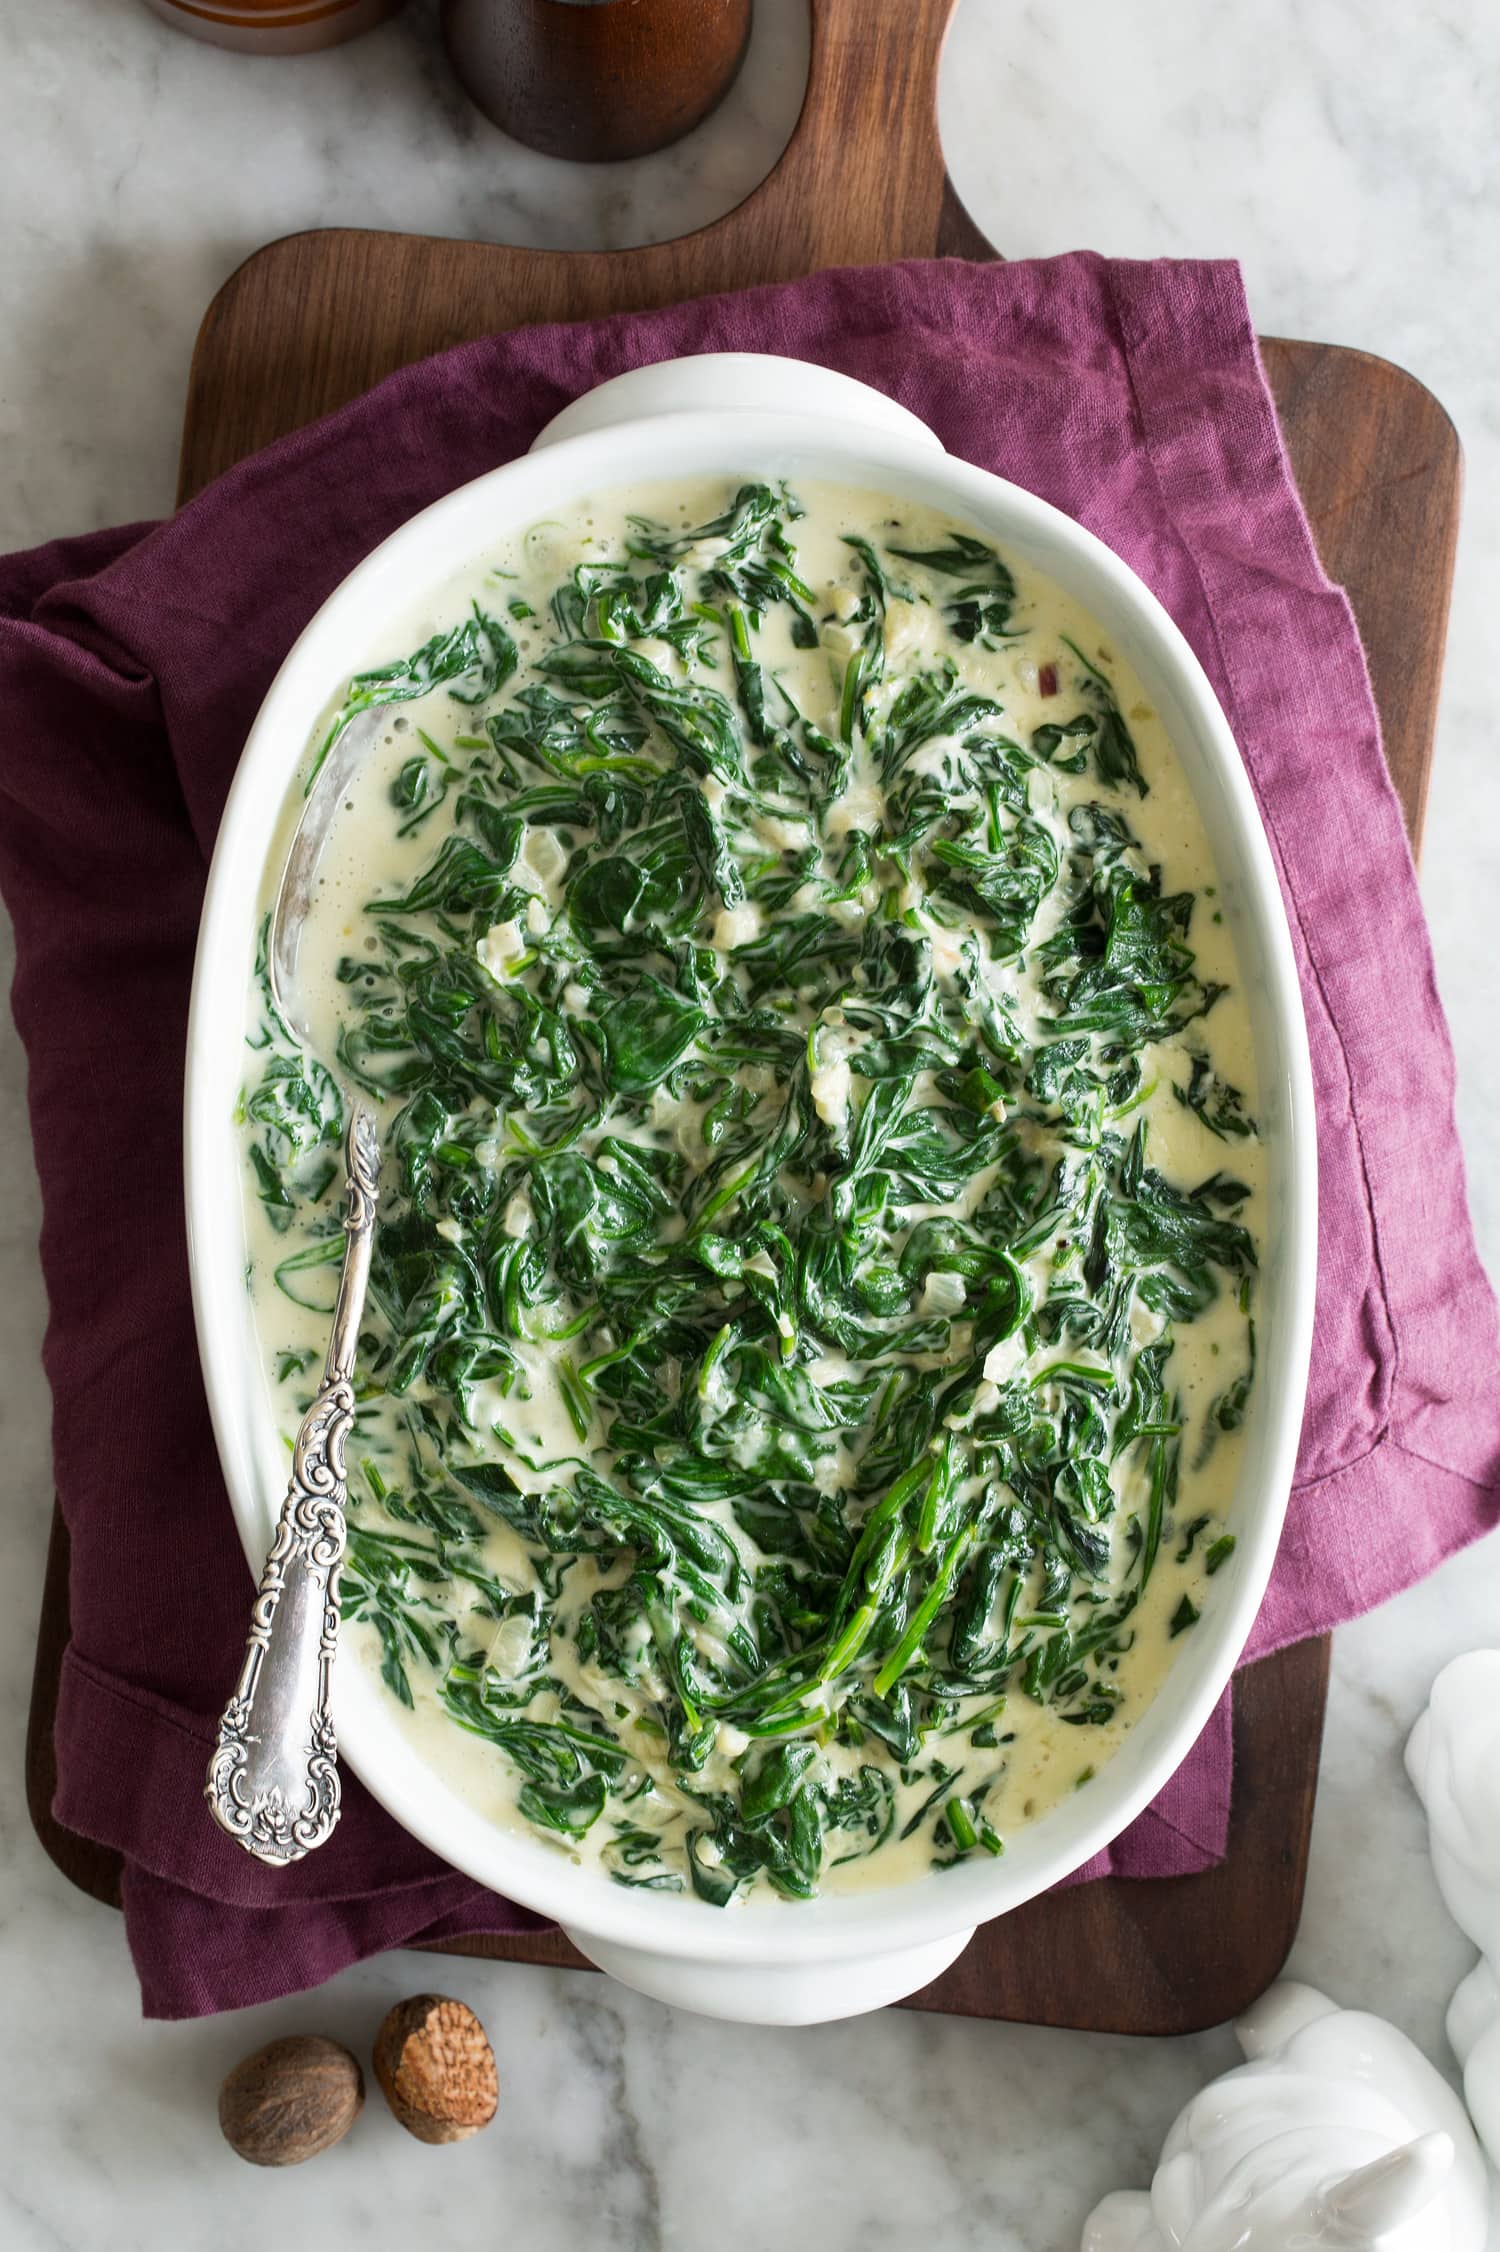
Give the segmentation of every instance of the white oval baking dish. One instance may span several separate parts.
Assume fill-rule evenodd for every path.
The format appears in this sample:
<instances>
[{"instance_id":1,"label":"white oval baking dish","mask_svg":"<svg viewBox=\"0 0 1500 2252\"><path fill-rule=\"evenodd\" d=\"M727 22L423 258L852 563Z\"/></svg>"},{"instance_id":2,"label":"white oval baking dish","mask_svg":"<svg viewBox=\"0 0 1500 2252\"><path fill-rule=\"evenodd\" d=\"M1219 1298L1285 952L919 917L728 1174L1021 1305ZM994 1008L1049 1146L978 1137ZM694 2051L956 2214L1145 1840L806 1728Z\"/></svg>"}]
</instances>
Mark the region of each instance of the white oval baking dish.
<instances>
[{"instance_id":1,"label":"white oval baking dish","mask_svg":"<svg viewBox=\"0 0 1500 2252\"><path fill-rule=\"evenodd\" d=\"M1266 1248L1258 1329L1262 1352L1232 1520L1239 1541L1202 1624L1167 1676L1164 1690L1093 1785L1013 1837L1002 1861L985 1858L904 1885L800 1904L755 1898L725 1912L692 1898L622 1888L542 1842L490 1822L420 1761L378 1679L352 1664L337 1670L336 1708L341 1754L394 1816L448 1862L561 1924L586 1955L629 1985L684 2008L744 2021L800 2024L865 2011L923 1987L957 1957L978 1921L1003 1914L1075 1870L1128 1824L1158 1791L1200 1733L1247 1639L1275 1554L1295 1461L1312 1324L1316 1238L1315 1145L1310 1070L1294 959L1274 865L1232 733L1196 658L1162 607L1119 557L1052 506L948 454L921 422L867 387L800 362L730 354L643 368L574 403L522 458L446 496L388 537L332 594L289 652L250 733L226 808L208 882L195 972L186 1079L186 1191L194 1305L208 1397L229 1494L247 1555L258 1572L284 1487L285 1466L243 1288L242 1150L232 1114L244 1074L244 1003L267 858L323 713L347 676L382 657L403 613L502 533L618 485L673 476L818 477L926 503L966 520L1084 603L1138 673L1174 744L1204 821L1244 974L1255 1042L1274 1234Z\"/></svg>"}]
</instances>

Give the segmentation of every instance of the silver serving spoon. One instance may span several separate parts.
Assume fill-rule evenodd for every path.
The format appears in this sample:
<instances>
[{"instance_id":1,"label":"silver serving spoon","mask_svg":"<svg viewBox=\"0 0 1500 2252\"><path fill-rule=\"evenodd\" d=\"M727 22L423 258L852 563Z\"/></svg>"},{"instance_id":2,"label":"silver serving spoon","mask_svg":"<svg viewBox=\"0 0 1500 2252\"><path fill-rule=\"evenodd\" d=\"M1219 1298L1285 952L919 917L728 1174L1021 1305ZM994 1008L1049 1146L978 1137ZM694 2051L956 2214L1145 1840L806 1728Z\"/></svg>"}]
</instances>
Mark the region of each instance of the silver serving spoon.
<instances>
[{"instance_id":1,"label":"silver serving spoon","mask_svg":"<svg viewBox=\"0 0 1500 2252\"><path fill-rule=\"evenodd\" d=\"M268 962L273 999L282 1016L304 1046L312 1050L313 1038L297 999L296 971L302 929L312 902L316 872L330 832L347 791L390 713L378 706L357 715L345 725L328 750L310 788L284 868L272 918Z\"/></svg>"},{"instance_id":2,"label":"silver serving spoon","mask_svg":"<svg viewBox=\"0 0 1500 2252\"><path fill-rule=\"evenodd\" d=\"M346 1537L346 1440L355 1415L353 1376L371 1258L379 1188L380 1145L372 1112L353 1103L346 1133L346 1244L322 1381L295 1440L292 1474L256 1594L242 1670L220 1722L204 1792L218 1824L259 1860L278 1865L295 1861L327 1840L340 1816L340 1791L330 1693L339 1622L338 1584ZM301 928L311 899L313 875L336 810L374 728L355 721L333 746L316 780L288 856L273 916L268 958L273 1000L296 1036L310 1046L308 1028L295 1003L295 972Z\"/></svg>"}]
</instances>

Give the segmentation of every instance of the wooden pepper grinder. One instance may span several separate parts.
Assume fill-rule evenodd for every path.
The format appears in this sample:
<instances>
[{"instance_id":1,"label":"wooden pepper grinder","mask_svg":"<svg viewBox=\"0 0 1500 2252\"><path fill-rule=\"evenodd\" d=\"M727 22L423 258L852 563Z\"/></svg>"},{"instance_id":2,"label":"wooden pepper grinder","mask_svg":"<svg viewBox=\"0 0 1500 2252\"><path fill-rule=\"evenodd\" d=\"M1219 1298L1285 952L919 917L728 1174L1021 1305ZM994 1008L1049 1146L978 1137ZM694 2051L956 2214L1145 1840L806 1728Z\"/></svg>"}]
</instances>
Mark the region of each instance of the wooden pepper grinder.
<instances>
[{"instance_id":1,"label":"wooden pepper grinder","mask_svg":"<svg viewBox=\"0 0 1500 2252\"><path fill-rule=\"evenodd\" d=\"M748 44L752 0L444 0L443 30L455 71L476 105L509 136L546 154L585 161L616 161L649 153L681 138L718 106L738 73Z\"/></svg>"}]
</instances>

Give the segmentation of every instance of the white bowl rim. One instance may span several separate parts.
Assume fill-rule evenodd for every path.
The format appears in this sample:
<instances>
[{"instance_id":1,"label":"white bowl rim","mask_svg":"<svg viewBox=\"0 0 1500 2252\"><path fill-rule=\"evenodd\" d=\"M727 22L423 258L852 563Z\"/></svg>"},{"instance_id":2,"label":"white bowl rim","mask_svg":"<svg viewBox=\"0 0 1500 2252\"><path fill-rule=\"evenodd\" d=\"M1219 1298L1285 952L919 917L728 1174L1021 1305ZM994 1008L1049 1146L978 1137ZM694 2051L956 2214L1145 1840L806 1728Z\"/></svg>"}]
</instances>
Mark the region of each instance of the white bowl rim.
<instances>
[{"instance_id":1,"label":"white bowl rim","mask_svg":"<svg viewBox=\"0 0 1500 2252\"><path fill-rule=\"evenodd\" d=\"M269 839L329 698L370 656L371 619L396 587L407 601L438 587L505 529L545 513L517 496L565 485L568 502L640 482L696 474L798 474L764 465L802 450L818 460L801 474L924 499L1013 543L1053 548L1093 588L1089 606L1105 628L1151 658L1189 719L1192 742L1221 793L1244 888L1235 932L1248 982L1248 937L1279 1053L1274 1099L1287 1119L1285 1176L1274 1204L1284 1277L1257 1384L1265 1463L1257 1496L1235 1495L1237 1549L1203 1625L1168 1677L1181 1691L1169 1722L1160 1696L1092 1785L1021 1832L1004 1859L795 1905L758 1899L719 1911L691 1897L631 1890L464 1805L416 1756L401 1761L362 1672L346 1667L336 1675L341 1754L400 1823L441 1857L524 1906L603 1940L688 1960L770 1965L827 1962L912 1947L1004 1912L1070 1874L1116 1837L1156 1795L1206 1725L1250 1633L1274 1560L1294 1468L1311 1337L1316 1253L1316 1165L1312 1082L1296 966L1273 860L1234 737L1197 659L1168 613L1125 562L1087 530L1040 498L917 437L800 414L765 411L673 413L567 438L487 472L405 521L342 581L297 638L265 696L229 792L208 879L189 1017L185 1098L185 1178L194 1312L214 1432L246 1556L258 1572L280 1491L270 1494L246 1452L233 1390L240 1353L214 1237L223 1235L221 1139L231 1130L223 1079L207 1065L229 1016L242 1051L243 1013L266 852L246 856L246 836ZM1126 1787L1130 1750L1149 1734L1160 1741Z\"/></svg>"}]
</instances>

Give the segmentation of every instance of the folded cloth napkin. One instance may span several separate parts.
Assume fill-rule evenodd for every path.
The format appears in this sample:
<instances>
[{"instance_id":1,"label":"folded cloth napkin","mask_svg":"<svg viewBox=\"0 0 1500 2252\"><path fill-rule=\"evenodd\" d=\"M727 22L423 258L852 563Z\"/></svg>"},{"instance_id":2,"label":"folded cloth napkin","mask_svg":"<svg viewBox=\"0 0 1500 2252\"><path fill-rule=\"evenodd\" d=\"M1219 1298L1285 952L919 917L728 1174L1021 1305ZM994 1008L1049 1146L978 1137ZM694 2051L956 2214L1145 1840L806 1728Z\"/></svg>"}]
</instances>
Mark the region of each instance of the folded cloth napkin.
<instances>
[{"instance_id":1,"label":"folded cloth napkin","mask_svg":"<svg viewBox=\"0 0 1500 2252\"><path fill-rule=\"evenodd\" d=\"M240 1659L249 1587L210 1437L190 1318L180 1186L180 1098L190 967L206 864L245 731L290 641L332 588L385 534L442 493L524 450L543 422L580 391L637 364L714 349L774 350L833 366L887 391L929 423L950 450L1033 489L1101 534L1155 590L1192 641L1228 711L1270 833L1298 951L1320 1112L1320 1271L1311 1384L1288 1529L1249 1656L1323 1630L1390 1595L1495 1522L1500 1459L1500 1356L1494 1304L1473 1247L1452 1110L1452 1064L1413 873L1350 608L1321 572L1290 476L1236 268L1218 264L1118 264L1084 256L993 268L941 262L847 272L582 326L531 329L451 350L243 464L169 521L59 544L0 562L0 880L16 925L15 1018L29 1054L31 1111L42 1190L57 1484L72 1541L71 1632L56 1731L59 1819L123 1854L125 1914L148 2014L203 2014L308 1986L384 1946L537 1922L434 1860L349 1780L343 1823L330 1846L288 1872L267 1872L215 1831L198 1797L215 1715ZM1228 1703L1161 1800L1086 1874L1181 1874L1222 1857L1231 1785Z\"/></svg>"}]
</instances>

